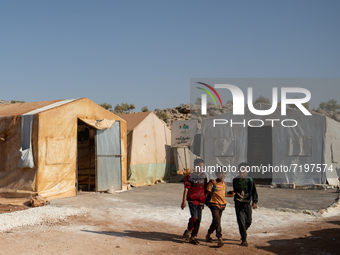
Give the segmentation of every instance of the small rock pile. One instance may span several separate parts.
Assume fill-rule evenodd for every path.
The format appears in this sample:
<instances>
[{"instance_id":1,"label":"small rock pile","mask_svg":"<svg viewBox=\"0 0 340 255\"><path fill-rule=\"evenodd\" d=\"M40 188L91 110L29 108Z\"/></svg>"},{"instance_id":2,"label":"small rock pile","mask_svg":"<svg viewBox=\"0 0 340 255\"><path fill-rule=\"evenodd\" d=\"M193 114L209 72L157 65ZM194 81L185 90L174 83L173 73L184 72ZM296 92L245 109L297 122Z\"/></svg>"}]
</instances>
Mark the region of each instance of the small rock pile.
<instances>
[{"instance_id":1,"label":"small rock pile","mask_svg":"<svg viewBox=\"0 0 340 255\"><path fill-rule=\"evenodd\" d=\"M0 104L10 104L10 101L2 100L0 100Z\"/></svg>"},{"instance_id":2,"label":"small rock pile","mask_svg":"<svg viewBox=\"0 0 340 255\"><path fill-rule=\"evenodd\" d=\"M233 105L230 103L222 106L208 105L207 108L207 115L203 117L200 113L201 106L196 104L191 105L189 104L181 104L180 106L173 108L168 108L164 110L156 110L155 113L158 117L164 121L171 130L172 123L176 120L197 120L199 130L201 127L201 123L204 118L208 118L214 116L215 116L232 111Z\"/></svg>"},{"instance_id":3,"label":"small rock pile","mask_svg":"<svg viewBox=\"0 0 340 255\"><path fill-rule=\"evenodd\" d=\"M324 115L339 122L340 122L340 111L327 111L319 108L317 109L313 108L315 109L310 110L311 113L315 113Z\"/></svg>"}]
</instances>

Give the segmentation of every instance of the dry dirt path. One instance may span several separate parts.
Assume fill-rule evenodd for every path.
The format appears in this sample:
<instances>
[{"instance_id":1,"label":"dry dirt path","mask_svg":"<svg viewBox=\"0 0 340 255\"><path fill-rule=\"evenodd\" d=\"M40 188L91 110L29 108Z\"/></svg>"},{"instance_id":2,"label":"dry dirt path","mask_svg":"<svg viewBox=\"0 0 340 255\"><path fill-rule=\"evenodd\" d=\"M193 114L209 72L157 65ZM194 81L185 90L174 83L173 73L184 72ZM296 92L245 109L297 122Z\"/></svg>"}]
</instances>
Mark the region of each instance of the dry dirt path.
<instances>
[{"instance_id":1,"label":"dry dirt path","mask_svg":"<svg viewBox=\"0 0 340 255\"><path fill-rule=\"evenodd\" d=\"M226 209L222 219L223 237L226 244L222 248L218 248L213 244L208 244L203 240L211 220L209 209L204 208L203 219L198 237L202 244L195 246L180 239L189 217L188 208L182 211L179 207L180 201L178 186L165 184L141 189L137 188L125 193L111 195L88 193L76 197L56 200L52 201L51 205L8 214L6 219L0 217L0 221L7 222L10 218L14 221L23 221L31 216L36 220L30 225L24 224L0 232L0 254L147 254L151 253L158 254L250 254L339 254L340 240L340 211L338 207L319 217L300 213L282 212L262 208L253 212L253 224L249 231L249 247L240 247L239 236L235 217L234 208L230 204Z\"/></svg>"}]
</instances>

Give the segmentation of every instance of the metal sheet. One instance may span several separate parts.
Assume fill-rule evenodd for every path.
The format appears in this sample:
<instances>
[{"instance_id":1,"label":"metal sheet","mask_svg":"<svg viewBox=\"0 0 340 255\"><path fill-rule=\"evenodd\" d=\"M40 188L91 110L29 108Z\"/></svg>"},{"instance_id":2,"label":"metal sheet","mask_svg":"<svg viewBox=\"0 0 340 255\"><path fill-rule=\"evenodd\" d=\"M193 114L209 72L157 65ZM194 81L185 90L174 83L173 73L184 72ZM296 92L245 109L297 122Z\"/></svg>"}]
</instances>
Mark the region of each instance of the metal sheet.
<instances>
[{"instance_id":1,"label":"metal sheet","mask_svg":"<svg viewBox=\"0 0 340 255\"><path fill-rule=\"evenodd\" d=\"M105 191L111 188L118 190L122 190L121 163L121 149L120 126L120 121L116 121L110 128L103 130L97 130L95 139L96 145L96 191Z\"/></svg>"}]
</instances>

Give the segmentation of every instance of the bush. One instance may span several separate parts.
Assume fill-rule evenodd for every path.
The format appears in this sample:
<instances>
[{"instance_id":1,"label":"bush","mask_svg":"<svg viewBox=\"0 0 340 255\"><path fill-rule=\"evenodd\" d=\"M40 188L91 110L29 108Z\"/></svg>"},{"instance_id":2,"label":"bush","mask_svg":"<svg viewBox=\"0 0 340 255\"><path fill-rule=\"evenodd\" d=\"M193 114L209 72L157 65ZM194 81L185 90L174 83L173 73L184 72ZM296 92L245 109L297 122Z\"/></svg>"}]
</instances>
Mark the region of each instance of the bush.
<instances>
[{"instance_id":1,"label":"bush","mask_svg":"<svg viewBox=\"0 0 340 255\"><path fill-rule=\"evenodd\" d=\"M158 118L163 120L164 122L168 117L167 113L163 110L155 109L155 113Z\"/></svg>"},{"instance_id":2,"label":"bush","mask_svg":"<svg viewBox=\"0 0 340 255\"><path fill-rule=\"evenodd\" d=\"M330 101L320 103L319 107L324 110L331 111L338 111L336 110L340 109L340 106L335 99L333 99L329 100Z\"/></svg>"},{"instance_id":3,"label":"bush","mask_svg":"<svg viewBox=\"0 0 340 255\"><path fill-rule=\"evenodd\" d=\"M25 101L11 100L10 104L11 102L11 104L16 103L25 103Z\"/></svg>"},{"instance_id":4,"label":"bush","mask_svg":"<svg viewBox=\"0 0 340 255\"><path fill-rule=\"evenodd\" d=\"M122 103L121 105L119 104L116 105L114 109L114 112L120 114L126 113L130 113L134 108L135 110L135 106L134 104Z\"/></svg>"},{"instance_id":5,"label":"bush","mask_svg":"<svg viewBox=\"0 0 340 255\"><path fill-rule=\"evenodd\" d=\"M98 105L102 106L104 109L108 110L112 108L112 105L105 102L106 103L100 104Z\"/></svg>"}]
</instances>

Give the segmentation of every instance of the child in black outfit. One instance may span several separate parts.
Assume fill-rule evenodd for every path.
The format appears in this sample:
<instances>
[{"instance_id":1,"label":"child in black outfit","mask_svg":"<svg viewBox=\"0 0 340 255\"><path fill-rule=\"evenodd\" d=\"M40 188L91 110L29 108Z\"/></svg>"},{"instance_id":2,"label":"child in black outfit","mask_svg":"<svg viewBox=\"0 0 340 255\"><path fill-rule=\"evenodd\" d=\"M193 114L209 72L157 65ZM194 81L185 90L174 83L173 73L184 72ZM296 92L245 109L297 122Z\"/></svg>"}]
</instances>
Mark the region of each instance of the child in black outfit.
<instances>
[{"instance_id":1,"label":"child in black outfit","mask_svg":"<svg viewBox=\"0 0 340 255\"><path fill-rule=\"evenodd\" d=\"M247 163L242 163L238 165L239 176L233 179L233 187L235 206L236 215L242 242L241 245L244 246L248 246L247 237L247 230L250 226L252 222L252 208L257 210L258 196L255 185L253 179L247 176L248 172L247 171ZM252 201L252 205L250 205L251 199Z\"/></svg>"}]
</instances>

